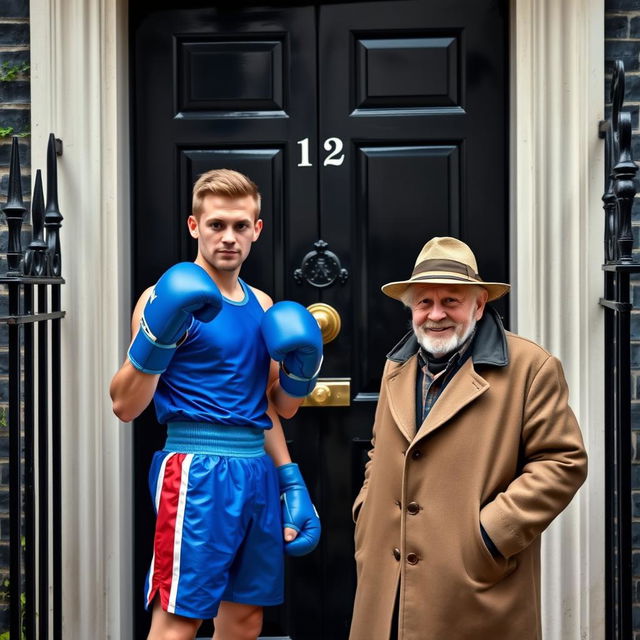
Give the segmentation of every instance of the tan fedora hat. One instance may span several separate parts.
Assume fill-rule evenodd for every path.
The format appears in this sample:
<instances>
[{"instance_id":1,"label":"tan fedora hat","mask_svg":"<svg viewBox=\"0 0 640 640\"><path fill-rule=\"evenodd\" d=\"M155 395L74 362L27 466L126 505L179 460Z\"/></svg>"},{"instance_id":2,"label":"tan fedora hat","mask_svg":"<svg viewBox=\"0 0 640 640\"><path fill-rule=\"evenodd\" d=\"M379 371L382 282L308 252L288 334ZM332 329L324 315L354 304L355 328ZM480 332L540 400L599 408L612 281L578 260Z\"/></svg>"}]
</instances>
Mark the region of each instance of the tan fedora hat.
<instances>
[{"instance_id":1,"label":"tan fedora hat","mask_svg":"<svg viewBox=\"0 0 640 640\"><path fill-rule=\"evenodd\" d=\"M382 286L382 292L391 298L402 300L402 296L409 286L424 284L466 284L479 285L487 289L489 294L488 301L496 300L506 294L510 289L510 284L491 282L484 282L479 276L475 257L470 247L463 242L453 237L434 237L424 245L416 261L411 277L407 280L388 283Z\"/></svg>"}]
</instances>

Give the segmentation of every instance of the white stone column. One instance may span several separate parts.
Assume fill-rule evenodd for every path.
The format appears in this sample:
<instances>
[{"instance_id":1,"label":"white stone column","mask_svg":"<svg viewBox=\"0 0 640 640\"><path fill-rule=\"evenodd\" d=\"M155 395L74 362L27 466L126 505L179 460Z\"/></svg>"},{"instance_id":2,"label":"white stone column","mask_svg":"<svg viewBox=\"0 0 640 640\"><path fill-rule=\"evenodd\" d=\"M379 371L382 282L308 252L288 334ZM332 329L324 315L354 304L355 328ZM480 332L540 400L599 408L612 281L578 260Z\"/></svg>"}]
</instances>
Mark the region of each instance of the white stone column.
<instances>
[{"instance_id":1,"label":"white stone column","mask_svg":"<svg viewBox=\"0 0 640 640\"><path fill-rule=\"evenodd\" d=\"M604 111L604 8L602 0L513 0L512 4L512 191L513 229L512 242L514 298L512 302L517 332L539 342L562 360L570 388L570 401L579 419L590 458L589 479L567 510L555 521L543 536L543 580L542 611L546 640L600 639L604 637L604 565L603 312L597 302L602 293L603 216L600 199L603 187L603 146L596 132Z\"/></svg>"},{"instance_id":2,"label":"white stone column","mask_svg":"<svg viewBox=\"0 0 640 640\"><path fill-rule=\"evenodd\" d=\"M109 380L119 365L130 335L126 319L130 311L129 274L129 193L128 76L126 3L109 0L32 0L30 5L32 78L32 166L46 168L44 152L49 131L63 140L64 154L59 160L60 205L64 220L61 233L64 285L61 304L68 314L62 324L62 356L63 622L65 638L130 638L134 596L131 585L132 541L131 502L131 425L121 425L112 414L108 392Z\"/></svg>"}]
</instances>

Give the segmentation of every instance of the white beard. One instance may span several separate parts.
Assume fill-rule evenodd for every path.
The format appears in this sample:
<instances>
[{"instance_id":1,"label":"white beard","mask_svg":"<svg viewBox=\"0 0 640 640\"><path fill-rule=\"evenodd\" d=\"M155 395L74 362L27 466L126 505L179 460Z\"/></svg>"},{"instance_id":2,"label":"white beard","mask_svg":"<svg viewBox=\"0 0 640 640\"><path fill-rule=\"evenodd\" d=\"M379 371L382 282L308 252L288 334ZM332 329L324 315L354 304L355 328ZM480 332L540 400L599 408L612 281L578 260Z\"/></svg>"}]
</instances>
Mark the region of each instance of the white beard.
<instances>
[{"instance_id":1,"label":"white beard","mask_svg":"<svg viewBox=\"0 0 640 640\"><path fill-rule=\"evenodd\" d=\"M438 324L427 321L418 327L413 324L413 331L419 343L427 352L436 357L441 357L457 350L471 335L475 328L476 324L475 314L478 309L474 305L465 330L463 324L457 325L454 334L449 337L439 337L425 334L424 328L429 327L434 328Z\"/></svg>"}]
</instances>

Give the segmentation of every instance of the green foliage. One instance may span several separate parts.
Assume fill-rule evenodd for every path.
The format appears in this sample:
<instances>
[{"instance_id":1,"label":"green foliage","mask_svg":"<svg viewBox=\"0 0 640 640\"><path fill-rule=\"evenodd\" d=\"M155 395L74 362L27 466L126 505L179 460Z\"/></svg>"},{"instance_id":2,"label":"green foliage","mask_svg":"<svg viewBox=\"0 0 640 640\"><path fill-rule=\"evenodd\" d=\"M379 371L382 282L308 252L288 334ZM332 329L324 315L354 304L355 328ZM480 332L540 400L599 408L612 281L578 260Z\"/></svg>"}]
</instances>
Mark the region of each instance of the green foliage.
<instances>
[{"instance_id":1,"label":"green foliage","mask_svg":"<svg viewBox=\"0 0 640 640\"><path fill-rule=\"evenodd\" d=\"M12 64L8 61L6 61L0 65L0 81L12 81L22 74L26 74L30 69L29 63L24 63ZM0 635L0 640L4 640L3 639Z\"/></svg>"},{"instance_id":2,"label":"green foliage","mask_svg":"<svg viewBox=\"0 0 640 640\"><path fill-rule=\"evenodd\" d=\"M0 590L0 603L10 603L10 593L9 589L10 585L10 581L8 577L5 577L2 582ZM26 637L24 629L24 619L25 613L26 597L24 593L20 593L20 615L21 627L20 640L26 640ZM10 631L5 631L0 634L0 640L10 640ZM24 552L26 545L26 538L21 535L21 546Z\"/></svg>"},{"instance_id":3,"label":"green foliage","mask_svg":"<svg viewBox=\"0 0 640 640\"><path fill-rule=\"evenodd\" d=\"M29 63L24 63L12 64L8 61L6 61L0 65L0 82L17 80L19 76L27 73L30 69ZM15 134L18 138L22 138L30 136L30 131L27 126L27 130L17 133L12 126L0 126L0 139L9 137ZM0 635L0 640L4 640L3 639Z\"/></svg>"},{"instance_id":4,"label":"green foliage","mask_svg":"<svg viewBox=\"0 0 640 640\"><path fill-rule=\"evenodd\" d=\"M4 603L8 603L9 597L9 590L10 582L8 578L5 578L2 582L2 587L0 590L0 602L4 604ZM0 634L0 640L2 640L2 636Z\"/></svg>"},{"instance_id":5,"label":"green foliage","mask_svg":"<svg viewBox=\"0 0 640 640\"><path fill-rule=\"evenodd\" d=\"M26 597L24 593L20 593L20 609L21 627L20 640L25 640L24 623L25 608L26 602ZM9 590L10 582L8 578L5 578L2 583L2 589L0 589L0 601L9 602ZM10 631L5 631L0 634L0 640L10 640Z\"/></svg>"},{"instance_id":6,"label":"green foliage","mask_svg":"<svg viewBox=\"0 0 640 640\"><path fill-rule=\"evenodd\" d=\"M5 138L10 137L14 135L19 138L24 138L30 136L31 133L28 127L25 131L19 133L15 133L13 127L4 127L0 126L0 138Z\"/></svg>"}]
</instances>

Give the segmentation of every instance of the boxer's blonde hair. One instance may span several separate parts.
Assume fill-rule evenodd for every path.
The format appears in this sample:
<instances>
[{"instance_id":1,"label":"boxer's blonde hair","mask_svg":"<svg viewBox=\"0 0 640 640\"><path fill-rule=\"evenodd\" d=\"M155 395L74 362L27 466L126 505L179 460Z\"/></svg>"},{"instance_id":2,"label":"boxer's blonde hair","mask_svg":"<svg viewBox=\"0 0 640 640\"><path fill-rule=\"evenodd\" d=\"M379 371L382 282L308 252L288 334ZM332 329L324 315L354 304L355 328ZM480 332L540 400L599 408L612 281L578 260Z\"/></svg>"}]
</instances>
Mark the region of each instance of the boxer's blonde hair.
<instances>
[{"instance_id":1,"label":"boxer's blonde hair","mask_svg":"<svg viewBox=\"0 0 640 640\"><path fill-rule=\"evenodd\" d=\"M242 173L227 169L215 169L202 174L193 186L192 215L197 216L202 212L204 198L211 194L234 199L249 196L253 198L256 204L255 219L259 219L261 206L261 196L255 183Z\"/></svg>"}]
</instances>

